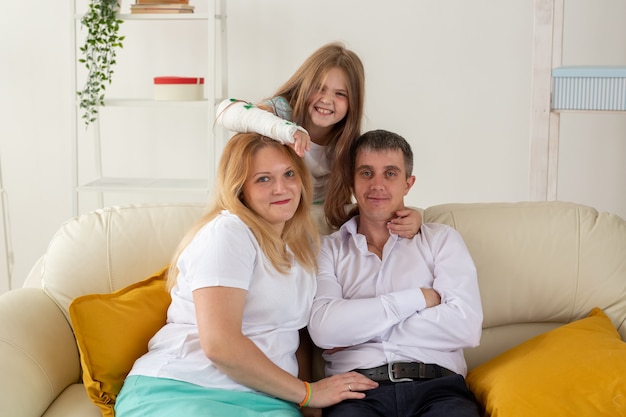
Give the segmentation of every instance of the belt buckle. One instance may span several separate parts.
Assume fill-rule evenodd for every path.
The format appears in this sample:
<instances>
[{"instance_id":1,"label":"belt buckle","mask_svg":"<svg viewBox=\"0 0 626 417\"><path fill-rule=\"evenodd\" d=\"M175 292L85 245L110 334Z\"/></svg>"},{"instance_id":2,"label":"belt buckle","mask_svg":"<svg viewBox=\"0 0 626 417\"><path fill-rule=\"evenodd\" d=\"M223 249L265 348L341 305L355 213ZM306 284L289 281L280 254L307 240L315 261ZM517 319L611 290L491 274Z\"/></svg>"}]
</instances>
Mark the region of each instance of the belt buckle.
<instances>
[{"instance_id":1,"label":"belt buckle","mask_svg":"<svg viewBox=\"0 0 626 417\"><path fill-rule=\"evenodd\" d=\"M394 375L393 366L398 362L389 362L388 365L388 376L390 381L395 383L400 382L410 382L414 380L411 378L396 378Z\"/></svg>"}]
</instances>

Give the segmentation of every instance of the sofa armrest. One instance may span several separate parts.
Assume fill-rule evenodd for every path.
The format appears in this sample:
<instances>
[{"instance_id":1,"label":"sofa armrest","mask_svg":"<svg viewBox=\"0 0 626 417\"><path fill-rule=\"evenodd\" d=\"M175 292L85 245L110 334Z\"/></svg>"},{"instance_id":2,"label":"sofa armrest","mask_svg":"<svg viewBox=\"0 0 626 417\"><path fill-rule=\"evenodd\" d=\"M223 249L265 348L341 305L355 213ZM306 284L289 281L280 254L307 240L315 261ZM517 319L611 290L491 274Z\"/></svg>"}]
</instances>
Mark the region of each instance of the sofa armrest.
<instances>
[{"instance_id":1,"label":"sofa armrest","mask_svg":"<svg viewBox=\"0 0 626 417\"><path fill-rule=\"evenodd\" d=\"M40 417L59 394L69 385L80 381L80 367L79 356L72 330L70 325L57 305L40 288L20 288L0 295L0 374L0 416Z\"/></svg>"}]
</instances>

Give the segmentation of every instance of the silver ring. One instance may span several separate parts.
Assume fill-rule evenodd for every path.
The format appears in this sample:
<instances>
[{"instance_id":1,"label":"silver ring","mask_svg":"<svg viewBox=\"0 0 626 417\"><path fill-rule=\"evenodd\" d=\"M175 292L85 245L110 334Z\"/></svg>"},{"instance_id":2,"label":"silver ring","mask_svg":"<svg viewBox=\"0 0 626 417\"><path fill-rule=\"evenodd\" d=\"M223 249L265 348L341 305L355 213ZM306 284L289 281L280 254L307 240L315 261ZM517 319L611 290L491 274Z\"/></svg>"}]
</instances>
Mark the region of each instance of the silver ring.
<instances>
[{"instance_id":1,"label":"silver ring","mask_svg":"<svg viewBox=\"0 0 626 417\"><path fill-rule=\"evenodd\" d=\"M348 386L349 391L352 391L352 388L350 383Z\"/></svg>"}]
</instances>

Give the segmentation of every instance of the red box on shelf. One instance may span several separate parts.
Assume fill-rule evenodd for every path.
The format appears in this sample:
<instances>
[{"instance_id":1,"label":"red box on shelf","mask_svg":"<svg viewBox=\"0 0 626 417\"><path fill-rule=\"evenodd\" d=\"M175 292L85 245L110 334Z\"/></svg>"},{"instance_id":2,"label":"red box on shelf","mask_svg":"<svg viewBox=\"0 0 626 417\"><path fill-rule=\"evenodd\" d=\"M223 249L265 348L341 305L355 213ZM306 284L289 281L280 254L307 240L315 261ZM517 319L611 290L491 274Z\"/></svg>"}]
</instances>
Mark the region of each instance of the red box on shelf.
<instances>
[{"instance_id":1,"label":"red box on shelf","mask_svg":"<svg viewBox=\"0 0 626 417\"><path fill-rule=\"evenodd\" d=\"M187 101L200 100L204 99L204 78L200 77L161 76L154 77L154 99L164 101Z\"/></svg>"}]
</instances>

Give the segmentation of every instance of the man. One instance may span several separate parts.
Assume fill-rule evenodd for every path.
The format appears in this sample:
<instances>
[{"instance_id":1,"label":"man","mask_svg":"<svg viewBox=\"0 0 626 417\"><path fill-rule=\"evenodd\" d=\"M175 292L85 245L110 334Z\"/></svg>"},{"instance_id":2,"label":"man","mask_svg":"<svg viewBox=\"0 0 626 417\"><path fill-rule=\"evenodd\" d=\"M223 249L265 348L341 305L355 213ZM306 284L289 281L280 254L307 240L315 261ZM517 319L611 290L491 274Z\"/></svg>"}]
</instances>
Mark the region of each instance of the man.
<instances>
[{"instance_id":1,"label":"man","mask_svg":"<svg viewBox=\"0 0 626 417\"><path fill-rule=\"evenodd\" d=\"M370 390L356 382L348 384L346 390L366 392L365 399L345 401L325 410L326 417L406 416L479 416L476 403L464 380L467 370L462 349L477 346L481 337L482 311L475 267L459 232L443 224L424 224L417 235L410 239L404 239L389 233L386 224L396 211L405 208L404 198L416 180L412 175L413 155L409 144L400 135L378 129L364 134L354 144L350 153L353 182L349 185L357 203L353 216L336 232L324 239L318 262L318 287L310 319L309 330L313 341L324 350L327 376L354 370L380 383L377 388Z\"/></svg>"}]
</instances>

